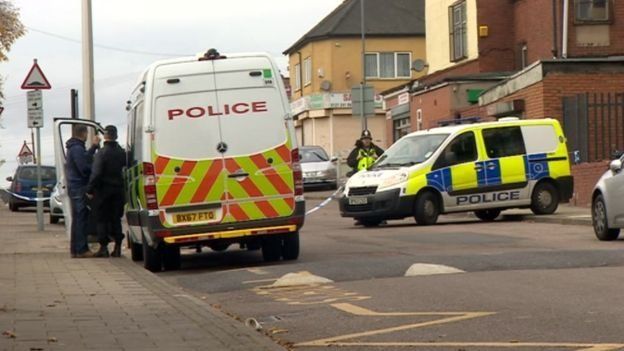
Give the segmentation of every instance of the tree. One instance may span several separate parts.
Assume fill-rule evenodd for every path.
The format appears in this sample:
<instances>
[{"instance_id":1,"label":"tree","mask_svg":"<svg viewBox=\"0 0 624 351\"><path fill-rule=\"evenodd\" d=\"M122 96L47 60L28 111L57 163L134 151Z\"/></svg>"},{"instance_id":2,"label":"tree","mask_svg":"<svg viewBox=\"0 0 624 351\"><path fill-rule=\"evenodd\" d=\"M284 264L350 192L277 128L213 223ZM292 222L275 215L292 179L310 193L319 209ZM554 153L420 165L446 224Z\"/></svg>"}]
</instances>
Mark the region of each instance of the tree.
<instances>
[{"instance_id":1,"label":"tree","mask_svg":"<svg viewBox=\"0 0 624 351\"><path fill-rule=\"evenodd\" d=\"M8 52L15 41L20 37L25 34L25 28L21 22L19 16L19 10L14 6L10 0L0 0L0 61L4 61L8 60ZM2 82L0 79L0 98L2 98Z\"/></svg>"}]
</instances>

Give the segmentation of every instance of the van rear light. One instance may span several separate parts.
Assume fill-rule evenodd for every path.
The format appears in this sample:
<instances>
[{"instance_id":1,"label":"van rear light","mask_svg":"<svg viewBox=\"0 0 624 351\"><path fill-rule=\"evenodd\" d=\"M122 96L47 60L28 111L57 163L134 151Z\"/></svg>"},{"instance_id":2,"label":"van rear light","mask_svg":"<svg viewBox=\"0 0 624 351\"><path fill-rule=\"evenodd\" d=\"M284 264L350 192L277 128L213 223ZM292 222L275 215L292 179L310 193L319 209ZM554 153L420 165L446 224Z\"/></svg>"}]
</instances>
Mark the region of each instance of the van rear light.
<instances>
[{"instance_id":1,"label":"van rear light","mask_svg":"<svg viewBox=\"0 0 624 351\"><path fill-rule=\"evenodd\" d=\"M304 192L302 168L301 169L299 151L298 149L293 149L291 152L291 156L293 172L294 180L295 192L295 196L302 196Z\"/></svg>"},{"instance_id":2,"label":"van rear light","mask_svg":"<svg viewBox=\"0 0 624 351\"><path fill-rule=\"evenodd\" d=\"M146 200L147 210L158 210L158 201L156 187L156 177L153 163L143 163L143 173L144 191Z\"/></svg>"}]
</instances>

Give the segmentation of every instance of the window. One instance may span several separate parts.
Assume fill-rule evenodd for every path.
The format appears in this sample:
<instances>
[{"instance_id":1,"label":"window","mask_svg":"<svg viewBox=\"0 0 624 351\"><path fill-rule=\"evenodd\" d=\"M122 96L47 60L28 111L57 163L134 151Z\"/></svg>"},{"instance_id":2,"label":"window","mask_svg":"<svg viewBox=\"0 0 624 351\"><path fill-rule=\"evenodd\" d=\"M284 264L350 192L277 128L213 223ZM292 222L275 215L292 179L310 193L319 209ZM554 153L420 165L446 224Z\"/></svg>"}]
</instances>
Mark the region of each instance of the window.
<instances>
[{"instance_id":1,"label":"window","mask_svg":"<svg viewBox=\"0 0 624 351\"><path fill-rule=\"evenodd\" d=\"M410 133L411 131L411 122L409 117L405 118L398 119L393 121L394 127L394 140L395 142L404 136Z\"/></svg>"},{"instance_id":2,"label":"window","mask_svg":"<svg viewBox=\"0 0 624 351\"><path fill-rule=\"evenodd\" d=\"M304 76L303 78L304 82L304 86L310 85L312 81L312 61L311 57L309 57L304 60Z\"/></svg>"},{"instance_id":3,"label":"window","mask_svg":"<svg viewBox=\"0 0 624 351\"><path fill-rule=\"evenodd\" d=\"M575 18L576 22L608 22L610 19L610 0L575 0Z\"/></svg>"},{"instance_id":4,"label":"window","mask_svg":"<svg viewBox=\"0 0 624 351\"><path fill-rule=\"evenodd\" d=\"M525 154L526 152L523 136L520 127L506 127L502 128L483 129L482 133L488 157L492 159Z\"/></svg>"},{"instance_id":5,"label":"window","mask_svg":"<svg viewBox=\"0 0 624 351\"><path fill-rule=\"evenodd\" d=\"M433 168L436 169L448 167L459 164L476 161L478 158L478 152L477 152L475 136L473 132L467 132L460 135L448 144L439 157Z\"/></svg>"},{"instance_id":6,"label":"window","mask_svg":"<svg viewBox=\"0 0 624 351\"><path fill-rule=\"evenodd\" d=\"M295 67L295 73L294 82L295 90L300 90L301 88L301 66L300 64L296 64Z\"/></svg>"},{"instance_id":7,"label":"window","mask_svg":"<svg viewBox=\"0 0 624 351\"><path fill-rule=\"evenodd\" d=\"M394 79L407 78L411 78L411 53L391 52L383 52L381 53L367 53L365 58L366 72L366 77L369 78Z\"/></svg>"},{"instance_id":8,"label":"window","mask_svg":"<svg viewBox=\"0 0 624 351\"><path fill-rule=\"evenodd\" d=\"M526 149L526 154L548 153L556 151L559 144L558 138L554 128L552 125L532 125L530 126L522 126L521 129Z\"/></svg>"},{"instance_id":9,"label":"window","mask_svg":"<svg viewBox=\"0 0 624 351\"><path fill-rule=\"evenodd\" d=\"M449 23L450 45L450 61L458 61L467 57L467 32L466 9L466 2L463 1L455 5L449 7Z\"/></svg>"}]
</instances>

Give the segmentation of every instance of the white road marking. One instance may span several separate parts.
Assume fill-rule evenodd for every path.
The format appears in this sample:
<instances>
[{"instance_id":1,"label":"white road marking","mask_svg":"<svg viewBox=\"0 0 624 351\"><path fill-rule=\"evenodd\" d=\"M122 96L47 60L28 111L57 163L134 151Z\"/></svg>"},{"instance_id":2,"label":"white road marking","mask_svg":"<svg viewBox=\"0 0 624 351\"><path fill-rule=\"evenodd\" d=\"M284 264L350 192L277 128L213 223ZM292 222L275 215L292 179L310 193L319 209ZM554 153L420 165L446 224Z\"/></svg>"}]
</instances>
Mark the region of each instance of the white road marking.
<instances>
[{"instance_id":1,"label":"white road marking","mask_svg":"<svg viewBox=\"0 0 624 351\"><path fill-rule=\"evenodd\" d=\"M444 265L429 264L421 263L415 263L407 270L404 276L408 277L417 276L437 275L442 274L449 274L464 273L465 271L452 267Z\"/></svg>"}]
</instances>

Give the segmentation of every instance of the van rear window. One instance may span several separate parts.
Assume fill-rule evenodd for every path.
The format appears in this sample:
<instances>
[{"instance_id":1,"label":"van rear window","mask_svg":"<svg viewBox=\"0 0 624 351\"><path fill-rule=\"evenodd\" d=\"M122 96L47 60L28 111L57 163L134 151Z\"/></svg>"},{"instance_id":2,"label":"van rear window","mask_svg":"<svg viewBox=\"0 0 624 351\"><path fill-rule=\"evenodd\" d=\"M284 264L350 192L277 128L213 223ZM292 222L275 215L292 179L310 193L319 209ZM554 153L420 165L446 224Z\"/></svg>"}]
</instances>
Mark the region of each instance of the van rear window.
<instances>
[{"instance_id":1,"label":"van rear window","mask_svg":"<svg viewBox=\"0 0 624 351\"><path fill-rule=\"evenodd\" d=\"M20 169L18 175L18 179L23 180L36 181L37 179L36 167L24 167ZM55 168L49 167L41 167L42 177L42 181L47 181L56 180L56 172Z\"/></svg>"}]
</instances>

